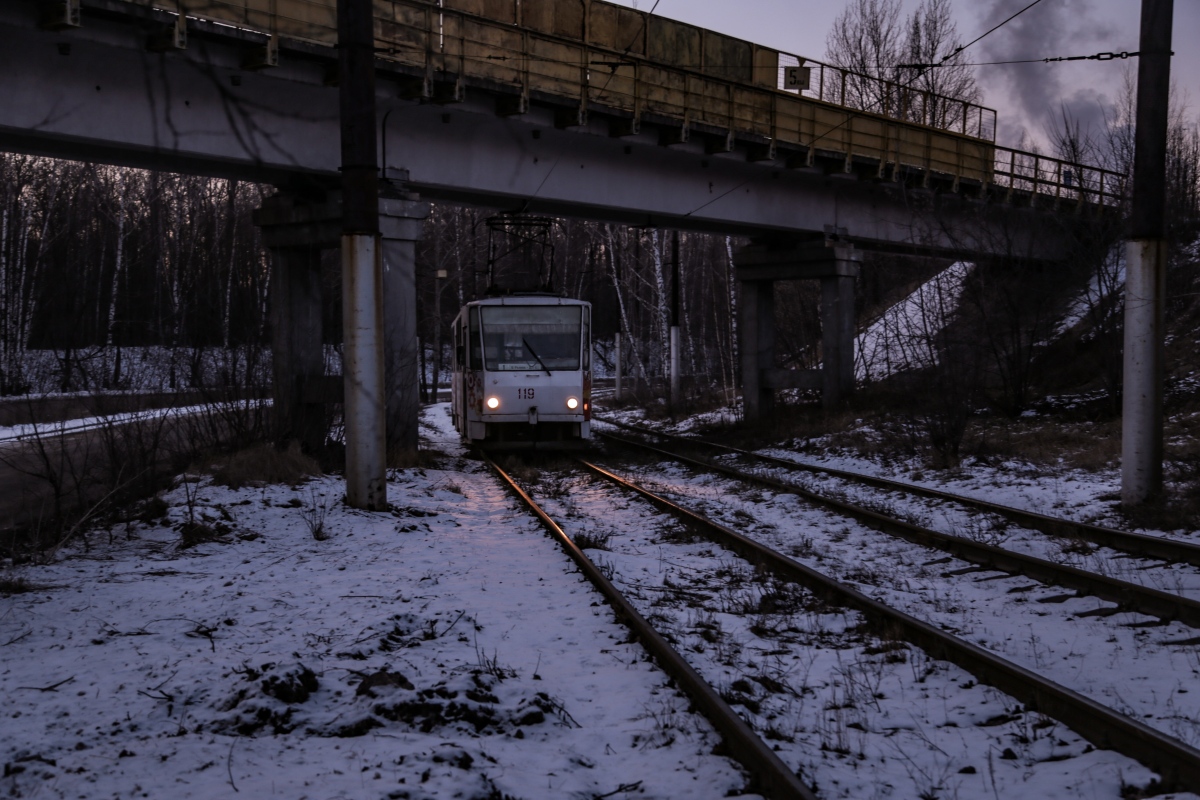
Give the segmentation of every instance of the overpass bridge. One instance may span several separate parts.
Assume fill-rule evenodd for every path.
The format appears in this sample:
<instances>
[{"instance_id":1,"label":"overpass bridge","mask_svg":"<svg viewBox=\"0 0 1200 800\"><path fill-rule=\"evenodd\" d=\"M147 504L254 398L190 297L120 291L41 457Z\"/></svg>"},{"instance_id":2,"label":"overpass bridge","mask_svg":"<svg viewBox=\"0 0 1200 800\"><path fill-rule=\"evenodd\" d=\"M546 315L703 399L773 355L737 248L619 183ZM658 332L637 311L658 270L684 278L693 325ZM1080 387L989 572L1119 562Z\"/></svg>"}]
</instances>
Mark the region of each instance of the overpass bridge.
<instances>
[{"instance_id":1,"label":"overpass bridge","mask_svg":"<svg viewBox=\"0 0 1200 800\"><path fill-rule=\"evenodd\" d=\"M382 209L390 419L399 443L415 445L415 320L413 262L427 199L461 202L518 211L747 235L764 243L740 255L743 379L748 417L765 411L775 388L814 385L833 402L852 382L853 280L863 248L970 257L994 255L1052 261L1068 253L1078 216L1118 202L1123 177L1101 169L1000 147L994 142L996 112L599 0L375 0L378 138L385 191ZM262 181L281 188L258 215L275 256L276 407L298 435L311 438L321 416L312 410L328 389L320 357L320 294L315 253L338 242L340 160L335 0L9 0L0 6L0 150ZM773 370L772 283L797 277L821 280L826 369L819 376Z\"/></svg>"},{"instance_id":2,"label":"overpass bridge","mask_svg":"<svg viewBox=\"0 0 1200 800\"><path fill-rule=\"evenodd\" d=\"M863 245L961 253L994 251L995 213L980 213L977 200L1010 208L1044 200L1067 205L1110 201L1121 193L1121 177L1100 169L1000 147L994 143L995 111L863 76L710 31L597 0L387 0L376 2L381 154L386 177L398 178L422 197L636 224L748 234L822 232L830 224ZM339 169L335 0L11 0L0 7L0 60L7 78L0 90L0 146L9 150L257 180L286 187L335 182ZM1027 255L1054 259L1063 244L1040 235L1017 242ZM1023 224L1004 229L1006 241L1029 227Z\"/></svg>"}]
</instances>

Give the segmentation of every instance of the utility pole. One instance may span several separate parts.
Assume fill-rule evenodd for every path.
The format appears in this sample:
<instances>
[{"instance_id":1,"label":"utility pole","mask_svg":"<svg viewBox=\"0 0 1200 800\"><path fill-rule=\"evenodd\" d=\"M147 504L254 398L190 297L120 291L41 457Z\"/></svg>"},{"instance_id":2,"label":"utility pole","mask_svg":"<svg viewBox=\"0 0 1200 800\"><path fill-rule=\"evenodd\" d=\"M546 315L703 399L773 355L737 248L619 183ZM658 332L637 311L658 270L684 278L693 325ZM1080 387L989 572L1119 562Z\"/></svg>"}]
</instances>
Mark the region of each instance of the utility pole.
<instances>
[{"instance_id":1,"label":"utility pole","mask_svg":"<svg viewBox=\"0 0 1200 800\"><path fill-rule=\"evenodd\" d=\"M1163 353L1166 270L1167 265L1165 208L1166 158L1173 8L1173 0L1142 0L1131 224L1130 238L1127 244L1122 431L1122 504L1127 507L1143 504L1162 490L1163 436Z\"/></svg>"},{"instance_id":2,"label":"utility pole","mask_svg":"<svg viewBox=\"0 0 1200 800\"><path fill-rule=\"evenodd\" d=\"M673 415L679 412L681 399L680 346L680 233L675 229L672 241L672 261L673 267L670 329L669 334L670 383L670 407Z\"/></svg>"},{"instance_id":3,"label":"utility pole","mask_svg":"<svg viewBox=\"0 0 1200 800\"><path fill-rule=\"evenodd\" d=\"M384 350L382 256L379 217L373 0L337 0L339 59L339 92L341 123L343 231L341 243L344 329L344 413L346 452L346 498L349 505L363 510L386 510L386 398L384 378Z\"/></svg>"}]
</instances>

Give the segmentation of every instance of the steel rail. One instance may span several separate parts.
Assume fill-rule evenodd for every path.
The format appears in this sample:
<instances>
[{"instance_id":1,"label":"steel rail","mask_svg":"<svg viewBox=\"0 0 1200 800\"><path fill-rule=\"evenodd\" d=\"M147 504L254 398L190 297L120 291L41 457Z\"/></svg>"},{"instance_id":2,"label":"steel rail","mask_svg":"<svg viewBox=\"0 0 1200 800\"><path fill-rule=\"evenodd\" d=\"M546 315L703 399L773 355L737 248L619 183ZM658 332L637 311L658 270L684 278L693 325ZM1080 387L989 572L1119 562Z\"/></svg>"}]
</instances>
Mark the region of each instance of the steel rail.
<instances>
[{"instance_id":1,"label":"steel rail","mask_svg":"<svg viewBox=\"0 0 1200 800\"><path fill-rule=\"evenodd\" d=\"M602 419L606 423L632 431L724 451L797 470L827 475L876 487L954 503L1002 516L1020 525L1049 535L1083 540L1136 556L1188 563L1200 567L1200 545L1057 518L984 500L954 494L913 484L785 459L739 448L647 429L609 419Z\"/></svg>"},{"instance_id":2,"label":"steel rail","mask_svg":"<svg viewBox=\"0 0 1200 800\"><path fill-rule=\"evenodd\" d=\"M743 765L755 789L776 800L818 800L816 796L779 757L673 647L663 638L573 541L519 485L485 453L483 458L502 480L538 518L541 523L559 543L591 583L602 593L609 604L663 669L690 698L723 738L729 756Z\"/></svg>"},{"instance_id":3,"label":"steel rail","mask_svg":"<svg viewBox=\"0 0 1200 800\"><path fill-rule=\"evenodd\" d=\"M799 496L842 515L848 516L878 531L940 550L969 563L1007 573L1023 576L1047 585L1059 586L1115 603L1122 609L1135 611L1167 621L1175 620L1194 628L1200 628L1200 602L1156 589L1094 573L954 535L939 532L866 508L818 494L778 479L746 473L731 467L691 458L662 448L609 434L600 434L605 438L633 447L641 448L701 469L709 470Z\"/></svg>"},{"instance_id":4,"label":"steel rail","mask_svg":"<svg viewBox=\"0 0 1200 800\"><path fill-rule=\"evenodd\" d=\"M593 463L580 461L588 470L638 495L692 525L695 531L780 577L802 585L830 603L859 611L880 630L915 645L935 658L951 662L972 674L979 682L995 687L1025 704L1027 708L1057 720L1099 748L1113 750L1138 761L1158 773L1168 787L1177 787L1190 791L1200 791L1200 750L969 642L874 599L675 502L655 494Z\"/></svg>"}]
</instances>

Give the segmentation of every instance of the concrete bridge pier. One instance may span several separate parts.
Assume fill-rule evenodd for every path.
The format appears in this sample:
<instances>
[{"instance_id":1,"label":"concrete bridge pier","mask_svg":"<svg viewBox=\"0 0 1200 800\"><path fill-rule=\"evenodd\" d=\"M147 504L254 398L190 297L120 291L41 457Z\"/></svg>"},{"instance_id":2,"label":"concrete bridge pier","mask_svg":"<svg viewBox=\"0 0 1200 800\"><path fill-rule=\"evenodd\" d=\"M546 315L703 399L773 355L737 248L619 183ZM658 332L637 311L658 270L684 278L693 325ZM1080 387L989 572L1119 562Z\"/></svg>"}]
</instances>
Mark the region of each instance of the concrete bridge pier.
<instances>
[{"instance_id":1,"label":"concrete bridge pier","mask_svg":"<svg viewBox=\"0 0 1200 800\"><path fill-rule=\"evenodd\" d=\"M385 362L385 389L387 400L387 455L389 464L400 464L414 457L418 447L418 419L420 407L416 288L416 250L423 233L424 222L429 213L429 203L420 201L415 195L391 191L389 187L381 187L379 202L380 224L383 246L383 282Z\"/></svg>"},{"instance_id":2,"label":"concrete bridge pier","mask_svg":"<svg viewBox=\"0 0 1200 800\"><path fill-rule=\"evenodd\" d=\"M272 249L274 260L270 289L272 301L270 318L273 332L274 406L275 436L279 441L298 440L307 452L319 455L324 443L326 432L325 410L321 405L306 399L306 392L325 374L322 347L322 292L319 250L293 247L281 247Z\"/></svg>"},{"instance_id":3,"label":"concrete bridge pier","mask_svg":"<svg viewBox=\"0 0 1200 800\"><path fill-rule=\"evenodd\" d=\"M770 414L774 406L774 385L770 373L775 371L774 281L744 278L738 269L739 291L739 352L741 362L743 409L745 421L755 422Z\"/></svg>"},{"instance_id":4,"label":"concrete bridge pier","mask_svg":"<svg viewBox=\"0 0 1200 800\"><path fill-rule=\"evenodd\" d=\"M849 245L818 240L784 245L754 245L744 248L733 257L740 289L739 330L745 419L753 423L767 416L773 407L775 391L788 388L821 390L823 406L830 408L839 404L854 387L854 339L856 328L854 283L861 268L862 254ZM775 364L774 282L784 280L809 280L821 280L822 369L813 370L778 369Z\"/></svg>"},{"instance_id":5,"label":"concrete bridge pier","mask_svg":"<svg viewBox=\"0 0 1200 800\"><path fill-rule=\"evenodd\" d=\"M276 437L281 440L298 439L306 452L321 455L327 434L325 405L344 401L344 380L354 380L354 376L325 376L322 322L323 298L320 267L322 251L341 247L342 215L340 192L310 195L283 191L265 200L254 216L273 259L271 310L274 364L273 390ZM367 433L386 438L389 462L416 453L419 414L415 271L416 250L428 212L428 203L386 184L380 190L380 226L382 242L383 333L385 348L384 379L387 406L386 430Z\"/></svg>"},{"instance_id":6,"label":"concrete bridge pier","mask_svg":"<svg viewBox=\"0 0 1200 800\"><path fill-rule=\"evenodd\" d=\"M326 198L310 199L287 192L281 192L264 200L253 217L273 258L270 301L270 317L272 329L274 435L278 441L298 440L305 452L315 456L323 455L327 431L325 402L340 402L340 385L325 377L324 334L322 323L324 303L321 270L321 252L340 236L340 212L335 212Z\"/></svg>"}]
</instances>

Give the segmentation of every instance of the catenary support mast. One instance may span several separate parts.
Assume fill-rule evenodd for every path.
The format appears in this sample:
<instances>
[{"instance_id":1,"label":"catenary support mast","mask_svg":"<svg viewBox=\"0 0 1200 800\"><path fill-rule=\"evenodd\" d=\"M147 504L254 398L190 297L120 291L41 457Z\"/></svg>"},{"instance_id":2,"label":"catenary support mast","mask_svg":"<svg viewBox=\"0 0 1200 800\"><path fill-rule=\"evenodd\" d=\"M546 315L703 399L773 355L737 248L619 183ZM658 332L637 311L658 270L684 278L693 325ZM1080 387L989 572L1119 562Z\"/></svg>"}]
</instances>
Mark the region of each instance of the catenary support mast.
<instances>
[{"instance_id":1,"label":"catenary support mast","mask_svg":"<svg viewBox=\"0 0 1200 800\"><path fill-rule=\"evenodd\" d=\"M379 217L375 86L374 13L372 0L338 0L343 208L342 263L344 330L344 408L346 451L346 498L351 507L373 510L386 509L386 404L384 374L384 347L382 257Z\"/></svg>"},{"instance_id":2,"label":"catenary support mast","mask_svg":"<svg viewBox=\"0 0 1200 800\"><path fill-rule=\"evenodd\" d=\"M1126 507L1138 505L1157 495L1162 489L1163 432L1163 356L1166 256L1165 190L1173 0L1143 0L1141 23L1131 229L1127 250L1123 399L1122 462L1122 502Z\"/></svg>"}]
</instances>

